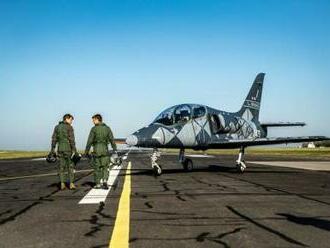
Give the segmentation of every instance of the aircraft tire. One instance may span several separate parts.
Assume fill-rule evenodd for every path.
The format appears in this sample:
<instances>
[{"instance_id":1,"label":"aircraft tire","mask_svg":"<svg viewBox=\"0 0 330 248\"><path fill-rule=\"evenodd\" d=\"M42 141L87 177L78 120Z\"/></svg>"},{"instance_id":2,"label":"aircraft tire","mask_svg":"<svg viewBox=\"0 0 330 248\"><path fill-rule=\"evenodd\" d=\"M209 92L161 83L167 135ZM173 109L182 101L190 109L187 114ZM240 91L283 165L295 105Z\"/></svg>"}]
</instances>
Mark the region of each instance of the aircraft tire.
<instances>
[{"instance_id":1,"label":"aircraft tire","mask_svg":"<svg viewBox=\"0 0 330 248\"><path fill-rule=\"evenodd\" d=\"M237 170L239 173L243 173L244 172L246 168L245 162L243 159L243 161L239 163L236 165L237 169Z\"/></svg>"},{"instance_id":2,"label":"aircraft tire","mask_svg":"<svg viewBox=\"0 0 330 248\"><path fill-rule=\"evenodd\" d=\"M189 172L193 170L193 161L190 159L185 159L185 161L183 163L183 167L185 171Z\"/></svg>"},{"instance_id":3,"label":"aircraft tire","mask_svg":"<svg viewBox=\"0 0 330 248\"><path fill-rule=\"evenodd\" d=\"M155 176L160 176L162 173L162 167L158 165L159 166L154 166L153 168L153 172Z\"/></svg>"}]
</instances>

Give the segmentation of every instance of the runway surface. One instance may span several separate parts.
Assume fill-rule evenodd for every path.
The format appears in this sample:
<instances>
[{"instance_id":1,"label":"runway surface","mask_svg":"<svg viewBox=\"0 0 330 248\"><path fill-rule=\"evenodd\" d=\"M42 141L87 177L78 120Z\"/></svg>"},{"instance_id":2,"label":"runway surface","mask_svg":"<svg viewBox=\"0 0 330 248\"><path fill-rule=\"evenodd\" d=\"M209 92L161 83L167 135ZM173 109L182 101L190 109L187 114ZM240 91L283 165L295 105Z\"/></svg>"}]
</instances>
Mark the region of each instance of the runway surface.
<instances>
[{"instance_id":1,"label":"runway surface","mask_svg":"<svg viewBox=\"0 0 330 248\"><path fill-rule=\"evenodd\" d=\"M247 156L247 171L243 174L238 174L233 166L236 156L192 157L195 168L194 172L185 173L177 160L177 155L163 155L160 161L165 173L159 177L154 177L151 172L148 154L130 154L129 159L117 173L112 172L112 187L105 197L105 202L97 203L79 204L89 193L93 196L98 193L91 193L92 175L87 161L83 161L77 166L76 180L77 190L58 191L57 184L56 167L41 160L16 160L0 161L0 247L110 247L199 247L329 247L330 229L330 175L328 171L309 170L284 167L289 166L295 167L302 163L307 168L309 163L313 168L319 165L319 161L306 161L292 164L293 158L281 158L292 162L277 161L272 158Z\"/></svg>"}]
</instances>

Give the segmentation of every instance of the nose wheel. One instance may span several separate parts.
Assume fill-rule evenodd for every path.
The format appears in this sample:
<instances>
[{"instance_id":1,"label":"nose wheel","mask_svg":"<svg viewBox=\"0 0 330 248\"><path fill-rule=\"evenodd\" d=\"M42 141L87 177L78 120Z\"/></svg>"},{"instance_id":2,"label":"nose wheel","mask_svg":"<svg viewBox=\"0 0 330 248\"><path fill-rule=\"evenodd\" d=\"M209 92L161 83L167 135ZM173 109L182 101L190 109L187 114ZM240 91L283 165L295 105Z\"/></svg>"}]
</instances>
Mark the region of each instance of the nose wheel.
<instances>
[{"instance_id":1,"label":"nose wheel","mask_svg":"<svg viewBox=\"0 0 330 248\"><path fill-rule=\"evenodd\" d=\"M236 162L236 166L237 170L239 173L243 173L244 172L246 168L246 164L244 160L242 159L244 155L244 147L241 147L240 150L238 158Z\"/></svg>"},{"instance_id":2,"label":"nose wheel","mask_svg":"<svg viewBox=\"0 0 330 248\"><path fill-rule=\"evenodd\" d=\"M160 176L162 173L162 167L159 165L155 166L152 167L154 175L156 176Z\"/></svg>"}]
</instances>

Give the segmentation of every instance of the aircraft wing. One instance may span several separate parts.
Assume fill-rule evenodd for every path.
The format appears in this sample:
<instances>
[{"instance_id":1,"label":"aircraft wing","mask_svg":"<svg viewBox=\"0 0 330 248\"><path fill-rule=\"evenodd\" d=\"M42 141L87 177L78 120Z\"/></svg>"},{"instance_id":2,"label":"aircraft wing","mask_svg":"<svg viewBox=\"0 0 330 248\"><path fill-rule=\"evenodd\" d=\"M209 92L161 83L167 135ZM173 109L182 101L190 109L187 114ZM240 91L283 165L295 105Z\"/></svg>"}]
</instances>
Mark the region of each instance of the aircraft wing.
<instances>
[{"instance_id":1,"label":"aircraft wing","mask_svg":"<svg viewBox=\"0 0 330 248\"><path fill-rule=\"evenodd\" d=\"M314 142L319 141L330 140L330 138L329 137L321 136L301 136L299 137L285 137L267 138L263 138L244 140L225 140L217 142L210 144L209 148L220 148L224 149L237 148L244 146L244 147L253 146L263 145L282 144L292 143L309 142Z\"/></svg>"}]
</instances>

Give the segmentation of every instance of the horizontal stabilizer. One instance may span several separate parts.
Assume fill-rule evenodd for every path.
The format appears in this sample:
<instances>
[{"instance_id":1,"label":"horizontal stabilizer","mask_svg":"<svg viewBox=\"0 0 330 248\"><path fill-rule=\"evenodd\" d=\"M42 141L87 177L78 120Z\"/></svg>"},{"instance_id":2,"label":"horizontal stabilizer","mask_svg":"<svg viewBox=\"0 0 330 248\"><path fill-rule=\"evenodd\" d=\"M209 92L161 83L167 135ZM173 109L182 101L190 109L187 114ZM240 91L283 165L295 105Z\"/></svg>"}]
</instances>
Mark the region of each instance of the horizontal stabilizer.
<instances>
[{"instance_id":1,"label":"horizontal stabilizer","mask_svg":"<svg viewBox=\"0 0 330 248\"><path fill-rule=\"evenodd\" d=\"M297 126L304 126L307 124L303 122L272 122L269 123L261 123L261 126L264 127L288 127L292 126L290 127Z\"/></svg>"}]
</instances>

